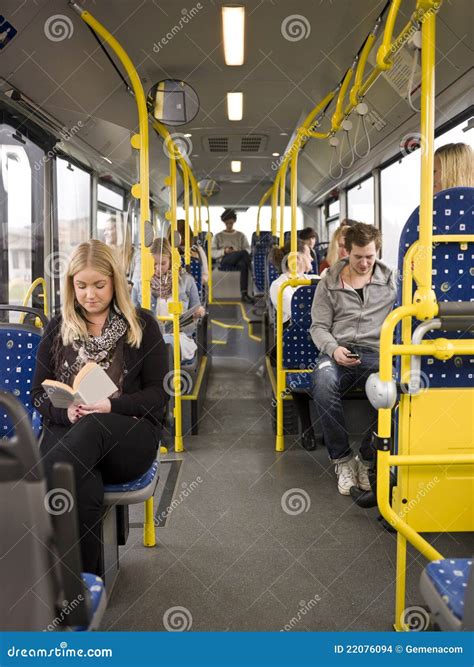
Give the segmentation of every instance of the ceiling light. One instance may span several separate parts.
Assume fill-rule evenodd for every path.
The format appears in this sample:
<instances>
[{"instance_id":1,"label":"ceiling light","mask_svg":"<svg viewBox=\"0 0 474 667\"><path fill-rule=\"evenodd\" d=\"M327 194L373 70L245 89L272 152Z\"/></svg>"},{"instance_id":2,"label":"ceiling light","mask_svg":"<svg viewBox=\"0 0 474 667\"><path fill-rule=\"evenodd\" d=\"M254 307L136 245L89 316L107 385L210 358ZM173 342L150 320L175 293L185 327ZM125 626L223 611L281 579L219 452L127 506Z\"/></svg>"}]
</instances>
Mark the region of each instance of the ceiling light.
<instances>
[{"instance_id":1,"label":"ceiling light","mask_svg":"<svg viewBox=\"0 0 474 667\"><path fill-rule=\"evenodd\" d=\"M241 172L241 169L242 165L241 161L231 161L231 170L233 173L237 173Z\"/></svg>"},{"instance_id":2,"label":"ceiling light","mask_svg":"<svg viewBox=\"0 0 474 667\"><path fill-rule=\"evenodd\" d=\"M239 92L235 92L231 93L227 93L227 105L228 119L231 121L238 121L242 120L243 114L243 93Z\"/></svg>"},{"instance_id":3,"label":"ceiling light","mask_svg":"<svg viewBox=\"0 0 474 667\"><path fill-rule=\"evenodd\" d=\"M281 155L280 154L279 152L273 152L272 155L273 157L277 157Z\"/></svg>"},{"instance_id":4,"label":"ceiling light","mask_svg":"<svg viewBox=\"0 0 474 667\"><path fill-rule=\"evenodd\" d=\"M244 62L244 44L245 22L245 6L222 6L222 20L224 49L225 63L229 66L241 66Z\"/></svg>"},{"instance_id":5,"label":"ceiling light","mask_svg":"<svg viewBox=\"0 0 474 667\"><path fill-rule=\"evenodd\" d=\"M191 138L192 136L192 134L191 133L188 133L184 134L184 137L187 138Z\"/></svg>"},{"instance_id":6,"label":"ceiling light","mask_svg":"<svg viewBox=\"0 0 474 667\"><path fill-rule=\"evenodd\" d=\"M288 136L288 133L286 132L280 132L280 136Z\"/></svg>"}]
</instances>

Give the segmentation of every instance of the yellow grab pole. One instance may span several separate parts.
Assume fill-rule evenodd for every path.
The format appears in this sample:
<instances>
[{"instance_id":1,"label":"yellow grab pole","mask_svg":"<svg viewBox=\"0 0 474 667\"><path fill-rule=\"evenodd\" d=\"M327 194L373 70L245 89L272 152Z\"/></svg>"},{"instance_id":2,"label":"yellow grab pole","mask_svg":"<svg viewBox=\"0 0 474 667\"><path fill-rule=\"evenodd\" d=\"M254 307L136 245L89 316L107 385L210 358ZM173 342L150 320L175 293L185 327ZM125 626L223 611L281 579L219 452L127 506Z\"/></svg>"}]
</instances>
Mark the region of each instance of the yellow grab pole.
<instances>
[{"instance_id":1,"label":"yellow grab pole","mask_svg":"<svg viewBox=\"0 0 474 667\"><path fill-rule=\"evenodd\" d=\"M376 59L377 68L382 71L386 70L390 68L390 63L388 62L388 58L391 52L393 34L395 23L400 7L402 0L392 0L385 26L382 43L377 52Z\"/></svg>"},{"instance_id":2,"label":"yellow grab pole","mask_svg":"<svg viewBox=\"0 0 474 667\"><path fill-rule=\"evenodd\" d=\"M206 237L207 243L208 272L208 301L211 305L213 302L213 294L212 271L212 254L211 245L212 241L211 226L210 212L208 200L207 198L203 198L207 209L208 218L207 222L208 228Z\"/></svg>"},{"instance_id":3,"label":"yellow grab pole","mask_svg":"<svg viewBox=\"0 0 474 667\"><path fill-rule=\"evenodd\" d=\"M146 223L150 221L149 194L149 155L148 132L148 114L145 95L140 78L129 56L114 36L98 21L87 11L83 10L76 2L70 2L71 6L80 16L83 21L93 29L110 47L115 53L124 67L130 80L138 110L139 134L134 134L131 139L131 146L139 151L140 167L139 182L132 186L131 193L133 197L140 200L140 232L141 254L142 304L145 308L150 309L150 276L153 271L151 254L145 249L145 231Z\"/></svg>"},{"instance_id":4,"label":"yellow grab pole","mask_svg":"<svg viewBox=\"0 0 474 667\"><path fill-rule=\"evenodd\" d=\"M297 273L297 196L298 160L302 137L301 132L298 130L297 142L291 156L290 191L291 219L291 249L289 261L289 265L291 277L296 279Z\"/></svg>"},{"instance_id":5,"label":"yellow grab pole","mask_svg":"<svg viewBox=\"0 0 474 667\"><path fill-rule=\"evenodd\" d=\"M377 34L380 23L380 19L376 24L373 30L368 36L360 54L354 79L354 82L349 95L350 104L354 107L359 103L358 94L362 84L366 64L369 55L377 38Z\"/></svg>"},{"instance_id":6,"label":"yellow grab pole","mask_svg":"<svg viewBox=\"0 0 474 667\"><path fill-rule=\"evenodd\" d=\"M279 170L275 179L272 190L271 203L271 232L273 237L277 237L277 212L278 194L278 190L281 174Z\"/></svg>"},{"instance_id":7,"label":"yellow grab pole","mask_svg":"<svg viewBox=\"0 0 474 667\"><path fill-rule=\"evenodd\" d=\"M184 200L185 222L185 263L187 267L190 263L191 256L190 251L190 239L189 216L189 182L190 180L187 163L183 160L182 169L184 188L184 194L183 198Z\"/></svg>"},{"instance_id":8,"label":"yellow grab pole","mask_svg":"<svg viewBox=\"0 0 474 667\"><path fill-rule=\"evenodd\" d=\"M353 72L355 64L353 63L351 67L347 71L340 89L336 103L336 109L332 117L331 130L333 133L340 129L342 122L344 118L344 113L343 108L344 98L349 87Z\"/></svg>"},{"instance_id":9,"label":"yellow grab pole","mask_svg":"<svg viewBox=\"0 0 474 667\"><path fill-rule=\"evenodd\" d=\"M257 236L260 236L260 219L261 209L266 202L270 197L272 195L273 187L270 187L265 193L262 197L260 201L258 206L257 219L256 230Z\"/></svg>"},{"instance_id":10,"label":"yellow grab pole","mask_svg":"<svg viewBox=\"0 0 474 667\"><path fill-rule=\"evenodd\" d=\"M35 279L29 288L23 300L22 306L28 306L29 301L34 291L40 284L43 288L43 293L38 297L43 297L43 311L46 316L49 317L49 306L48 299L46 282L43 277L39 277ZM24 321L26 313L22 313L20 317L19 321L21 325ZM40 318L36 318L35 325L40 327L42 326L41 321L38 325L37 322Z\"/></svg>"},{"instance_id":11,"label":"yellow grab pole","mask_svg":"<svg viewBox=\"0 0 474 667\"><path fill-rule=\"evenodd\" d=\"M284 215L285 201L286 179L286 175L289 162L287 157L283 162L281 171L280 176L280 234L279 245L281 249L284 245Z\"/></svg>"},{"instance_id":12,"label":"yellow grab pole","mask_svg":"<svg viewBox=\"0 0 474 667\"><path fill-rule=\"evenodd\" d=\"M420 245L419 252L420 261L415 261L414 273L418 288L414 296L414 301L418 305L417 312L418 319L430 319L437 314L436 296L432 288L432 229L433 207L433 174L434 154L435 56L436 24L436 11L426 12L422 25L421 86L421 170L420 193L419 232Z\"/></svg>"}]
</instances>

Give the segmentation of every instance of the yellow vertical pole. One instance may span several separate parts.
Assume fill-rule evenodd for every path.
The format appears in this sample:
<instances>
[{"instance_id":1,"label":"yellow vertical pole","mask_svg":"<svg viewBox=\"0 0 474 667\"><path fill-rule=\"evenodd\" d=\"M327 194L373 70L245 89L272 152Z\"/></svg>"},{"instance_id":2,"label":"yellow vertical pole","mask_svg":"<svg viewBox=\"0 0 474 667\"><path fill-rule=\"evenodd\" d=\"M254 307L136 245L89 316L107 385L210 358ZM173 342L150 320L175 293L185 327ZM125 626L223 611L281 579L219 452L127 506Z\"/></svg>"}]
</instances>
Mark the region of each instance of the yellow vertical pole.
<instances>
[{"instance_id":1,"label":"yellow vertical pole","mask_svg":"<svg viewBox=\"0 0 474 667\"><path fill-rule=\"evenodd\" d=\"M187 267L190 263L190 239L189 216L189 183L190 179L186 162L183 160L182 166L182 170L184 187L184 200L185 222L185 263Z\"/></svg>"},{"instance_id":2,"label":"yellow vertical pole","mask_svg":"<svg viewBox=\"0 0 474 667\"><path fill-rule=\"evenodd\" d=\"M426 12L422 25L421 84L421 114L420 119L421 149L420 209L419 218L419 233L420 245L418 255L420 261L415 260L415 277L418 287L414 299L418 307L417 319L428 319L434 317L436 313L436 297L432 288L432 230L433 208L433 186L435 99L435 51L436 29L436 11Z\"/></svg>"},{"instance_id":3,"label":"yellow vertical pole","mask_svg":"<svg viewBox=\"0 0 474 667\"><path fill-rule=\"evenodd\" d=\"M272 208L271 217L271 232L273 237L276 237L277 233L277 206L278 188L280 176L280 172L278 172L273 185L272 192L271 204Z\"/></svg>"},{"instance_id":4,"label":"yellow vertical pole","mask_svg":"<svg viewBox=\"0 0 474 667\"><path fill-rule=\"evenodd\" d=\"M281 168L280 181L279 185L280 187L280 234L279 245L281 249L284 245L284 220L285 198L286 180L286 176L288 165L288 160L285 159L283 163Z\"/></svg>"},{"instance_id":5,"label":"yellow vertical pole","mask_svg":"<svg viewBox=\"0 0 474 667\"><path fill-rule=\"evenodd\" d=\"M276 371L276 420L276 444L275 448L277 452L283 452L285 447L284 434L283 399L285 388L285 374L283 370L283 297L284 285L281 285L278 291L276 313L277 317L276 336L276 354L277 358Z\"/></svg>"},{"instance_id":6,"label":"yellow vertical pole","mask_svg":"<svg viewBox=\"0 0 474 667\"><path fill-rule=\"evenodd\" d=\"M177 167L176 163L178 155L178 149L170 137L170 175L169 179L171 207L170 206L171 228L172 232L171 236L172 252L172 302L168 304L168 311L173 317L173 336L174 390L175 444L175 452L183 452L182 421L182 400L180 350L180 326L179 319L182 312L183 306L179 299L179 277L181 265L181 258L174 242L175 233L177 228Z\"/></svg>"},{"instance_id":7,"label":"yellow vertical pole","mask_svg":"<svg viewBox=\"0 0 474 667\"><path fill-rule=\"evenodd\" d=\"M394 626L395 630L400 631L407 630L401 622L405 608L406 574L407 539L401 533L397 533L396 572L396 589L395 612L395 621Z\"/></svg>"},{"instance_id":8,"label":"yellow vertical pole","mask_svg":"<svg viewBox=\"0 0 474 667\"><path fill-rule=\"evenodd\" d=\"M88 12L75 3L71 3L71 7L78 13L83 21L88 25L112 48L127 72L134 94L138 113L139 133L132 136L131 141L132 147L139 151L139 161L140 167L139 182L132 186L131 193L133 197L140 200L140 231L141 253L142 304L145 308L150 309L150 277L152 273L152 261L150 253L145 249L145 228L150 219L149 192L149 157L148 134L148 114L145 95L140 78L129 56L120 44L108 30Z\"/></svg>"},{"instance_id":9,"label":"yellow vertical pole","mask_svg":"<svg viewBox=\"0 0 474 667\"><path fill-rule=\"evenodd\" d=\"M297 142L292 153L291 158L290 192L291 214L291 248L289 265L291 277L293 278L297 277L297 195L298 161L299 152L301 145L301 134L298 132Z\"/></svg>"},{"instance_id":10,"label":"yellow vertical pole","mask_svg":"<svg viewBox=\"0 0 474 667\"><path fill-rule=\"evenodd\" d=\"M210 212L209 203L207 197L203 197L203 201L207 211L207 225L208 227L206 236L207 244L208 268L208 303L212 303L212 265L211 244L212 238L211 234L210 219Z\"/></svg>"}]
</instances>

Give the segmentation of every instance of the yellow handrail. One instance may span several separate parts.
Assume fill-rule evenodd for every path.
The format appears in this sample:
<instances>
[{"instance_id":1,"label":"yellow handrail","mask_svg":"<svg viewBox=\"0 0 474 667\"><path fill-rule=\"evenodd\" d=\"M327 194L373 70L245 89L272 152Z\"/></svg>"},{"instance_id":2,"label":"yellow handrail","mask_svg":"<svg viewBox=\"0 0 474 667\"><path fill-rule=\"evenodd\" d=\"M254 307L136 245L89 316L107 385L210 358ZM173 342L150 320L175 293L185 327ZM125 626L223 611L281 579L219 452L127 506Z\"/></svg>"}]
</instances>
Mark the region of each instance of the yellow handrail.
<instances>
[{"instance_id":1,"label":"yellow handrail","mask_svg":"<svg viewBox=\"0 0 474 667\"><path fill-rule=\"evenodd\" d=\"M148 114L145 95L142 84L136 69L128 55L116 38L89 12L84 10L74 2L70 2L71 6L80 16L83 21L108 44L118 57L127 72L134 94L137 107L139 124L139 134L132 135L131 142L132 147L139 151L140 162L139 175L139 182L134 184L130 190L133 197L140 200L140 230L141 252L142 304L145 308L150 309L150 289L151 257L145 246L145 231L146 223L150 221L149 194L149 149L148 126Z\"/></svg>"},{"instance_id":2,"label":"yellow handrail","mask_svg":"<svg viewBox=\"0 0 474 667\"><path fill-rule=\"evenodd\" d=\"M260 236L260 219L261 209L263 206L268 200L272 194L273 189L272 185L264 194L260 200L258 207L257 218L256 230L257 236Z\"/></svg>"},{"instance_id":3,"label":"yellow handrail","mask_svg":"<svg viewBox=\"0 0 474 667\"><path fill-rule=\"evenodd\" d=\"M43 293L37 296L40 298L43 297L43 310L45 315L49 318L49 308L47 290L46 282L43 277L39 277L35 279L29 288L23 300L22 306L28 306L29 301L34 291L40 284L43 288ZM19 320L20 324L23 323L27 313L22 313ZM41 327L43 326L38 317L35 321L35 326Z\"/></svg>"},{"instance_id":4,"label":"yellow handrail","mask_svg":"<svg viewBox=\"0 0 474 667\"><path fill-rule=\"evenodd\" d=\"M203 197L203 202L207 209L207 213L208 217L207 222L208 228L206 236L207 244L208 273L208 303L211 304L213 303L213 293L212 270L212 250L211 246L212 242L211 225L210 212L208 200L206 197Z\"/></svg>"}]
</instances>

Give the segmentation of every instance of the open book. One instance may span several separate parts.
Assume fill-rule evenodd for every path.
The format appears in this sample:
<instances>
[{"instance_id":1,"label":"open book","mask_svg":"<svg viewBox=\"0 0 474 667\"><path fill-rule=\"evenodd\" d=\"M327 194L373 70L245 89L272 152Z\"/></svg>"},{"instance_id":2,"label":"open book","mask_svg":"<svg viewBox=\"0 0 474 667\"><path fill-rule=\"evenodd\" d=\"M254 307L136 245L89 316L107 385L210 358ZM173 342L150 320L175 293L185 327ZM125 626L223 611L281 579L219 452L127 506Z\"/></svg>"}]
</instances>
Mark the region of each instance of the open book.
<instances>
[{"instance_id":1,"label":"open book","mask_svg":"<svg viewBox=\"0 0 474 667\"><path fill-rule=\"evenodd\" d=\"M107 374L103 368L94 362L88 362L79 372L76 377L72 387L62 382L46 379L42 385L55 408L67 408L72 404L76 404L90 405L101 401L107 398L117 391L117 387Z\"/></svg>"}]
</instances>

